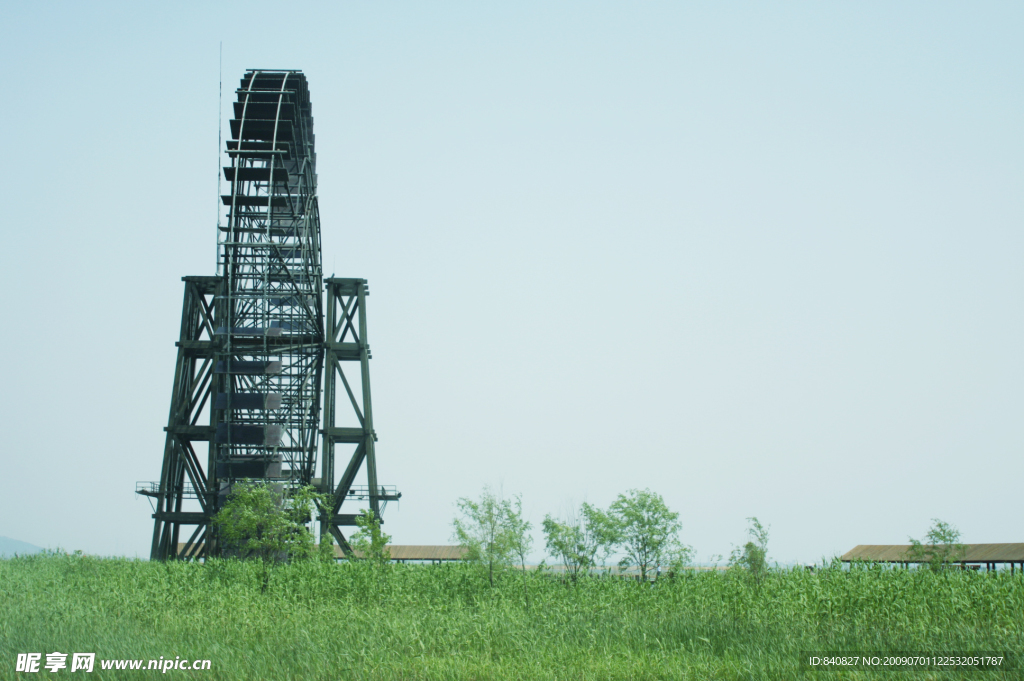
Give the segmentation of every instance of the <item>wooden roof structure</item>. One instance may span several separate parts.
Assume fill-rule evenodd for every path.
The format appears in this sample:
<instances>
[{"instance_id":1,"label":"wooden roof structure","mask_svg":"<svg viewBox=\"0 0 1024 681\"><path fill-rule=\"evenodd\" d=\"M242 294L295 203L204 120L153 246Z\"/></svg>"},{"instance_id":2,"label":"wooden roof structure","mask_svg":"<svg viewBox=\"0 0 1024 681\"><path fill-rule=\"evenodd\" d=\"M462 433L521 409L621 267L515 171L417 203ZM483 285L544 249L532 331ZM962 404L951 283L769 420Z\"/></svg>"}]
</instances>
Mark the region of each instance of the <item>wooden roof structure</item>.
<instances>
[{"instance_id":1,"label":"wooden roof structure","mask_svg":"<svg viewBox=\"0 0 1024 681\"><path fill-rule=\"evenodd\" d=\"M468 549L462 546L452 545L386 545L393 561L403 562L408 561L456 561L465 559ZM341 549L336 544L335 553L337 558L343 557Z\"/></svg>"},{"instance_id":2,"label":"wooden roof structure","mask_svg":"<svg viewBox=\"0 0 1024 681\"><path fill-rule=\"evenodd\" d=\"M966 564L1020 563L1024 570L1024 543L1001 543L997 544L965 544L965 553L951 562ZM928 562L909 557L910 545L858 545L840 557L843 562L861 561L899 563L911 563ZM930 547L925 545L926 550Z\"/></svg>"}]
</instances>

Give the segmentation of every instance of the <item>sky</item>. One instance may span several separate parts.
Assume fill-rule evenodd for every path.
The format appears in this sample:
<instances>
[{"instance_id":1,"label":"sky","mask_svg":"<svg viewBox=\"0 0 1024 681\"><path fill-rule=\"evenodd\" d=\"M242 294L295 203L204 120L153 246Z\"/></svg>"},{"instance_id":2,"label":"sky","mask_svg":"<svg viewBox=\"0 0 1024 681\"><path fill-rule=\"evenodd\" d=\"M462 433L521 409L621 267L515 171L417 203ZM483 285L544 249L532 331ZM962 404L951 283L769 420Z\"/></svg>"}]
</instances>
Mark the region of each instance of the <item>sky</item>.
<instances>
[{"instance_id":1,"label":"sky","mask_svg":"<svg viewBox=\"0 0 1024 681\"><path fill-rule=\"evenodd\" d=\"M314 117L325 274L369 279L368 320L379 479L404 493L385 513L385 528L399 544L449 544L458 497L478 497L485 485L516 496L535 527L585 501L605 507L627 489L652 489L680 514L681 538L703 563L743 542L749 516L770 527L769 555L780 563L821 561L860 544L906 543L939 518L958 527L966 543L1022 542L1018 491L1024 472L1024 270L1024 5L1015 2L781 3L597 2L66 3L44 1L0 6L0 59L4 61L1 274L4 291L0 534L35 545L148 558L152 529L149 503L134 494L135 483L159 478L185 275L215 273L219 124L229 118L231 94L246 68L301 68L308 78ZM543 558L543 536L536 530L535 559Z\"/></svg>"}]
</instances>

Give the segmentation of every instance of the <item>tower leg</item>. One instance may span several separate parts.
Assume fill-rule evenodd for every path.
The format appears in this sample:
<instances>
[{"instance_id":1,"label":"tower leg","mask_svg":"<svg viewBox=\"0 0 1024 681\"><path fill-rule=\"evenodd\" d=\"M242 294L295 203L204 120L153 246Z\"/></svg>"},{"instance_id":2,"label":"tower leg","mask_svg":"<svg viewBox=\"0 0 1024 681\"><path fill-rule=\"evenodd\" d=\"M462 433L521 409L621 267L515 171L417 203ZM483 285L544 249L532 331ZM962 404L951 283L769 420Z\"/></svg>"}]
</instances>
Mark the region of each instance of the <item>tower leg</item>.
<instances>
[{"instance_id":1,"label":"tower leg","mask_svg":"<svg viewBox=\"0 0 1024 681\"><path fill-rule=\"evenodd\" d=\"M321 467L322 475L322 489L333 497L334 503L330 513L320 513L321 537L330 532L347 554L350 550L340 528L355 525L356 514L339 514L345 501L363 501L379 520L385 502L400 498L400 494L378 484L375 451L376 434L374 430L369 370L370 350L367 338L366 299L369 293L365 279L332 278L327 280L327 332L325 364L323 450ZM340 477L335 481L336 446L345 444L356 446ZM339 401L351 405L347 426L338 426ZM363 487L354 485L360 470L365 470L367 485ZM360 389L354 390L348 377L359 375ZM346 373L346 366L353 367Z\"/></svg>"},{"instance_id":2,"label":"tower leg","mask_svg":"<svg viewBox=\"0 0 1024 681\"><path fill-rule=\"evenodd\" d=\"M196 425L202 414L209 406L213 382L214 331L216 327L214 299L223 286L220 277L184 277L185 289L176 363L160 481L157 485L136 490L155 499L154 526L151 554L151 560L167 560L182 557L199 557L207 551L204 539L210 538L209 526L216 502L215 472L205 469L195 452L193 442L211 440L213 433L212 426ZM178 548L183 526L187 527L188 540L182 550Z\"/></svg>"}]
</instances>

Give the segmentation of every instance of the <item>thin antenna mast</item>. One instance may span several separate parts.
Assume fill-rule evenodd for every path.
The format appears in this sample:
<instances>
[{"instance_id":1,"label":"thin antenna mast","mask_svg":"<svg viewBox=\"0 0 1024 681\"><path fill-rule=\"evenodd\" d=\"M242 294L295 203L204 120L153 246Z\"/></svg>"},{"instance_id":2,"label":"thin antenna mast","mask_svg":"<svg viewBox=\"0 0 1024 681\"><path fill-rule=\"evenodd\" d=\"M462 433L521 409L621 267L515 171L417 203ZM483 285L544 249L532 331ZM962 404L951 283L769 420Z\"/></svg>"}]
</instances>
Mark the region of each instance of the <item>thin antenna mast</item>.
<instances>
[{"instance_id":1,"label":"thin antenna mast","mask_svg":"<svg viewBox=\"0 0 1024 681\"><path fill-rule=\"evenodd\" d=\"M221 167L222 129L222 62L223 42L221 41L219 45L219 81L218 104L218 144L217 167L217 226L216 241L218 246L215 264L215 273L219 275L220 266L219 251L219 241L221 229Z\"/></svg>"}]
</instances>

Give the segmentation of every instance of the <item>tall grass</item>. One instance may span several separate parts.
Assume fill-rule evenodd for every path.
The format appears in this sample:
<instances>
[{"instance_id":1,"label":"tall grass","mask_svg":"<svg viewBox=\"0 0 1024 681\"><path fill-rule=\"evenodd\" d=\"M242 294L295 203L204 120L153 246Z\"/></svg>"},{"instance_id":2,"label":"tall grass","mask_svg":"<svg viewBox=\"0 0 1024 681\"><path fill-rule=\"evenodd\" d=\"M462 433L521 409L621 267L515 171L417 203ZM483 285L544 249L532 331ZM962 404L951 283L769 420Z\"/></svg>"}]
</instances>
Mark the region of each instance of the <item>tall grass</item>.
<instances>
[{"instance_id":1,"label":"tall grass","mask_svg":"<svg viewBox=\"0 0 1024 681\"><path fill-rule=\"evenodd\" d=\"M571 583L547 574L529 572L530 608L524 606L521 574L506 576L489 589L486 576L472 565L395 566L383 581L350 564L297 563L273 568L266 593L260 568L250 563L217 560L204 565L52 555L0 560L0 678L12 678L18 652L95 652L98 659L204 658L212 661L211 672L168 671L171 676L217 679L697 679L964 678L964 672L801 672L802 651L1024 651L1024 580L1018 575L876 568L774 571L757 587L739 573L686 573L651 585L634 581L592 578ZM98 664L91 679L149 678L154 672L101 671ZM978 672L994 678L1021 678L1019 673ZM66 669L53 677L72 676Z\"/></svg>"}]
</instances>

